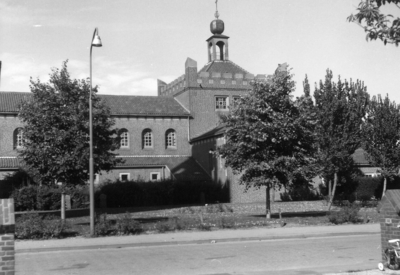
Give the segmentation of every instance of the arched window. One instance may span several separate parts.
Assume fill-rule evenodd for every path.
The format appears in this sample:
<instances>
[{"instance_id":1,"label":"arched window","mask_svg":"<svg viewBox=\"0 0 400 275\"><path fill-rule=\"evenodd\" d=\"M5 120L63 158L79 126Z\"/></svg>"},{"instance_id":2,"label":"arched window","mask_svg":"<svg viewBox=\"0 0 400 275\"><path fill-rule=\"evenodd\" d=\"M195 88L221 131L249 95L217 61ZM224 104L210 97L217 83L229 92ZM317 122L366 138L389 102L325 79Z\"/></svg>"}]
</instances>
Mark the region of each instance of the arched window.
<instances>
[{"instance_id":1,"label":"arched window","mask_svg":"<svg viewBox=\"0 0 400 275\"><path fill-rule=\"evenodd\" d=\"M119 133L120 137L120 147L123 148L129 148L129 134L128 130L124 129L121 129Z\"/></svg>"},{"instance_id":2,"label":"arched window","mask_svg":"<svg viewBox=\"0 0 400 275\"><path fill-rule=\"evenodd\" d=\"M171 129L169 129L166 133L166 137L165 135L166 141L166 148L169 149L173 149L177 148L177 138L175 130Z\"/></svg>"},{"instance_id":3,"label":"arched window","mask_svg":"<svg viewBox=\"0 0 400 275\"><path fill-rule=\"evenodd\" d=\"M153 135L151 130L149 129L145 129L142 134L142 143L143 148L153 148Z\"/></svg>"},{"instance_id":4,"label":"arched window","mask_svg":"<svg viewBox=\"0 0 400 275\"><path fill-rule=\"evenodd\" d=\"M224 60L225 58L224 53L224 49L225 43L221 41L220 41L216 43L216 59L219 60Z\"/></svg>"},{"instance_id":5,"label":"arched window","mask_svg":"<svg viewBox=\"0 0 400 275\"><path fill-rule=\"evenodd\" d=\"M14 145L14 149L22 149L24 147L23 130L22 128L17 128L16 130L15 128L13 135Z\"/></svg>"}]
</instances>

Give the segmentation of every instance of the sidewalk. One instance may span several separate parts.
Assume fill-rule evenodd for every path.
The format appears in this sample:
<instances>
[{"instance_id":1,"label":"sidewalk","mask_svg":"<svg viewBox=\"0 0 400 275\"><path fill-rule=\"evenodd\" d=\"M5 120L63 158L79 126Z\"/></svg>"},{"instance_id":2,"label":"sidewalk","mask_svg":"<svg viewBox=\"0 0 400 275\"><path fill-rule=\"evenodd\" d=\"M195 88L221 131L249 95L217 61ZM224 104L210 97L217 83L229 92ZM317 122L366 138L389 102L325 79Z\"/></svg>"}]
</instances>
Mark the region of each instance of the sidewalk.
<instances>
[{"instance_id":1,"label":"sidewalk","mask_svg":"<svg viewBox=\"0 0 400 275\"><path fill-rule=\"evenodd\" d=\"M215 242L230 242L245 241L268 240L298 238L304 238L334 236L353 235L380 234L380 224L363 224L359 225L349 224L351 225L294 227L264 228L258 228L227 230L184 232L176 232L157 234L151 234L89 238L80 237L72 238L49 240L37 240L15 241L15 253L26 253L52 251L112 248L148 246L191 244L197 244Z\"/></svg>"}]
</instances>

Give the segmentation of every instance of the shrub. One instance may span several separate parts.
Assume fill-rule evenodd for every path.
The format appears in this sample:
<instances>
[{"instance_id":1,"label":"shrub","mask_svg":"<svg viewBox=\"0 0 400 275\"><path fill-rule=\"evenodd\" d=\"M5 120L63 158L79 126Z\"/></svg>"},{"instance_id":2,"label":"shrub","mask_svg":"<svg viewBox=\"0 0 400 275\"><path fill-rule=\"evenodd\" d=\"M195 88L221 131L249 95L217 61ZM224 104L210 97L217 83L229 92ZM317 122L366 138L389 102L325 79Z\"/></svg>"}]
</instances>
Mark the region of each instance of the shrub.
<instances>
[{"instance_id":1,"label":"shrub","mask_svg":"<svg viewBox=\"0 0 400 275\"><path fill-rule=\"evenodd\" d=\"M63 191L66 195L70 195L72 203L72 208L80 208L84 207L87 200L87 186L43 186L29 185L16 189L14 189L11 195L14 199L15 207L15 211L47 210L57 210L61 208L61 194Z\"/></svg>"},{"instance_id":2,"label":"shrub","mask_svg":"<svg viewBox=\"0 0 400 275\"><path fill-rule=\"evenodd\" d=\"M96 216L95 221L95 235L98 236L103 236L108 235L114 233L113 230L111 221L107 219L107 213L103 213L105 214L98 215Z\"/></svg>"},{"instance_id":3,"label":"shrub","mask_svg":"<svg viewBox=\"0 0 400 275\"><path fill-rule=\"evenodd\" d=\"M215 201L226 202L229 200L229 196L228 187L223 187L210 181L179 181L169 180L153 182L136 181L122 182L118 180L114 182L110 181L105 183L100 186L96 195L96 200L99 200L100 193L107 196L107 207L127 207L148 206L152 206L174 204L199 204L203 193L206 202L217 202Z\"/></svg>"},{"instance_id":4,"label":"shrub","mask_svg":"<svg viewBox=\"0 0 400 275\"><path fill-rule=\"evenodd\" d=\"M132 218L129 213L125 213L123 216L118 218L115 226L116 230L119 235L139 234L143 231L143 229L140 223Z\"/></svg>"},{"instance_id":5,"label":"shrub","mask_svg":"<svg viewBox=\"0 0 400 275\"><path fill-rule=\"evenodd\" d=\"M27 213L16 219L15 228L15 235L16 239L38 239L57 238L61 237L69 226L66 222L54 216L47 216L43 218L37 213Z\"/></svg>"},{"instance_id":6,"label":"shrub","mask_svg":"<svg viewBox=\"0 0 400 275\"><path fill-rule=\"evenodd\" d=\"M232 229L237 227L235 221L236 220L232 217L222 217L220 220L220 227L223 228L227 228Z\"/></svg>"},{"instance_id":7,"label":"shrub","mask_svg":"<svg viewBox=\"0 0 400 275\"><path fill-rule=\"evenodd\" d=\"M360 222L360 219L358 214L360 209L359 205L355 203L348 203L348 204L344 206L338 211L331 211L328 216L329 221L334 224L342 224L348 222L352 223L356 223Z\"/></svg>"},{"instance_id":8,"label":"shrub","mask_svg":"<svg viewBox=\"0 0 400 275\"><path fill-rule=\"evenodd\" d=\"M164 221L160 221L155 224L155 228L158 232L162 233L166 233L165 232L174 230L176 228L173 228L173 224L172 223L167 221L168 222Z\"/></svg>"}]
</instances>

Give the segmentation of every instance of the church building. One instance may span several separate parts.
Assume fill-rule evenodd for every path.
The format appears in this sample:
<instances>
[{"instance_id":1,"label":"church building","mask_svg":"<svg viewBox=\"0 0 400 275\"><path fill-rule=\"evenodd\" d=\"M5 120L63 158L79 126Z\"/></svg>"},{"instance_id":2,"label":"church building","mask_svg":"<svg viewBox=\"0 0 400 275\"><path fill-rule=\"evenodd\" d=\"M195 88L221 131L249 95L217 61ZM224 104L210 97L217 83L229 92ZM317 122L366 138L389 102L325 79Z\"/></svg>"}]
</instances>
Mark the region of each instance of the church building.
<instances>
[{"instance_id":1,"label":"church building","mask_svg":"<svg viewBox=\"0 0 400 275\"><path fill-rule=\"evenodd\" d=\"M156 181L170 178L179 179L213 180L216 184L227 185L230 191L230 199L231 203L240 202L265 201L265 192L258 190L244 192L244 187L238 184L237 175L233 175L231 169L224 166L224 160L213 155L214 149L225 142L223 125L220 125L220 114L226 114L238 98L252 89L251 82L255 80L266 81L270 76L262 75L254 75L233 62L229 57L229 37L224 34L224 22L219 19L218 11L210 25L211 37L206 40L208 63L199 68L195 60L187 58L183 74L170 83L158 80L157 85L157 96L98 95L111 109L111 113L116 122L115 126L120 130L121 139L120 148L116 153L125 161L108 173L105 172L95 176L95 183L118 179L123 181L139 179L149 181ZM20 163L18 156L18 150L23 148L23 123L17 118L21 101L30 99L31 93L0 91L0 180L6 175L18 170ZM286 64L278 65L277 71L286 70Z\"/></svg>"}]
</instances>

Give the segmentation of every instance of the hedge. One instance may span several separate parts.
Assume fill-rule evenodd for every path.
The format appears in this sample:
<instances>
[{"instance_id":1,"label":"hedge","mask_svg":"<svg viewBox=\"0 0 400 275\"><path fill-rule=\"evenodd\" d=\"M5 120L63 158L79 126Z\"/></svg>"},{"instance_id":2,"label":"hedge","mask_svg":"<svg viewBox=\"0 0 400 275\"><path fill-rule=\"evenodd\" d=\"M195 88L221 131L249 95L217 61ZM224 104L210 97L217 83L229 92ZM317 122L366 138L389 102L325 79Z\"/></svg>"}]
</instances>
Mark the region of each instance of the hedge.
<instances>
[{"instance_id":1,"label":"hedge","mask_svg":"<svg viewBox=\"0 0 400 275\"><path fill-rule=\"evenodd\" d=\"M61 208L61 193L63 192L71 197L71 205L72 209L81 208L88 206L85 204L88 200L88 195L87 186L73 186L69 187L63 186L51 186L53 187L45 186L30 185L13 190L10 197L14 198L15 211L48 210L57 210Z\"/></svg>"},{"instance_id":2,"label":"hedge","mask_svg":"<svg viewBox=\"0 0 400 275\"><path fill-rule=\"evenodd\" d=\"M218 202L229 202L229 186L223 187L210 181L181 181L165 180L167 181L147 182L142 182L129 181L123 182L119 181L106 183L98 187L96 194L96 199L98 200L99 195L103 194L107 196L107 207L127 207L152 206L178 204L197 204L202 202L207 203ZM202 195L205 200L202 201Z\"/></svg>"}]
</instances>

